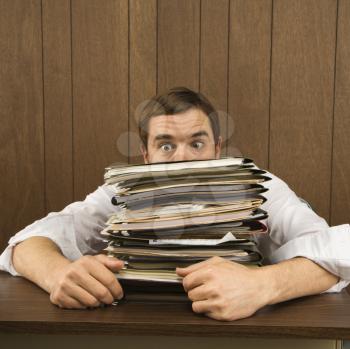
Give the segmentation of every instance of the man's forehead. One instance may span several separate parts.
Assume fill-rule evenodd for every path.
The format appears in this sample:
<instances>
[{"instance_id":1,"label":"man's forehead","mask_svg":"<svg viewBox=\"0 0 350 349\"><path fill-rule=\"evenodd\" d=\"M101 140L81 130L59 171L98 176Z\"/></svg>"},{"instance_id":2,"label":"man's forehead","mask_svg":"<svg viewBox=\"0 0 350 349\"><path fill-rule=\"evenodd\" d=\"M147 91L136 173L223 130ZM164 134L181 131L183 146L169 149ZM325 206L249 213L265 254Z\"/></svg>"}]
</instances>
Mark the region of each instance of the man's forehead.
<instances>
[{"instance_id":1,"label":"man's forehead","mask_svg":"<svg viewBox=\"0 0 350 349\"><path fill-rule=\"evenodd\" d=\"M149 135L154 137L159 134L167 134L176 136L177 134L190 135L198 131L202 130L206 130L209 134L211 130L210 122L208 118L203 112L199 111L193 111L180 114L170 115L164 115L156 116L151 118L149 124Z\"/></svg>"}]
</instances>

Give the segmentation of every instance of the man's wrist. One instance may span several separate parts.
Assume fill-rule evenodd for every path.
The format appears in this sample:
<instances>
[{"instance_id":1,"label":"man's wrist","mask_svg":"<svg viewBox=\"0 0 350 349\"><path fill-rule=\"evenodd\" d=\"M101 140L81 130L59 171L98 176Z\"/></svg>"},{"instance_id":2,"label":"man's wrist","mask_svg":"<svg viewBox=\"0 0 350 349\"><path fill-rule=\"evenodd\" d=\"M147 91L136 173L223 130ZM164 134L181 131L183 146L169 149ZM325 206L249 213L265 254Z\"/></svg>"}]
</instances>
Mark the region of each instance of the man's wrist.
<instances>
[{"instance_id":1,"label":"man's wrist","mask_svg":"<svg viewBox=\"0 0 350 349\"><path fill-rule=\"evenodd\" d=\"M267 265L261 267L258 269L260 278L261 291L261 295L264 303L264 305L269 305L277 303L282 291L280 287L280 283L278 281L277 268L273 265Z\"/></svg>"},{"instance_id":2,"label":"man's wrist","mask_svg":"<svg viewBox=\"0 0 350 349\"><path fill-rule=\"evenodd\" d=\"M58 258L53 261L49 264L48 272L45 278L44 279L42 287L49 293L51 293L54 284L61 269L70 264L72 262L62 256L58 256Z\"/></svg>"}]
</instances>

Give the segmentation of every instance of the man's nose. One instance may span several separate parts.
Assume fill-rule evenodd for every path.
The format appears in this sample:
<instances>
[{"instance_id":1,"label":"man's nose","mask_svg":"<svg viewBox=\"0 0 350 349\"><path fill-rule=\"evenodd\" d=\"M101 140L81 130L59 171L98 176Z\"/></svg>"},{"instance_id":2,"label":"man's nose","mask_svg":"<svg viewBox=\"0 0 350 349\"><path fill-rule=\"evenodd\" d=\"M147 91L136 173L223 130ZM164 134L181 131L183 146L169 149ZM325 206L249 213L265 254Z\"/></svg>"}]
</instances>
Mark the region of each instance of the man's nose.
<instances>
[{"instance_id":1,"label":"man's nose","mask_svg":"<svg viewBox=\"0 0 350 349\"><path fill-rule=\"evenodd\" d=\"M174 154L173 155L173 161L182 161L193 160L194 158L192 153L187 149L185 145L181 146L178 146Z\"/></svg>"}]
</instances>

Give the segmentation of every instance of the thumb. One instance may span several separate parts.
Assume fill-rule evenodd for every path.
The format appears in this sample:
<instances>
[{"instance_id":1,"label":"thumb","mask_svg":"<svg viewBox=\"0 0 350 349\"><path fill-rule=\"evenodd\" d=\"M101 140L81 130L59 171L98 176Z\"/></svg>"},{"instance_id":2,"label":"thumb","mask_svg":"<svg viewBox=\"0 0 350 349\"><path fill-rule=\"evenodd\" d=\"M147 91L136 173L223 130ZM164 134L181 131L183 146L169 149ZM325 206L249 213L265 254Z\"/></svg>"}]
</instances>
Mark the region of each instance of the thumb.
<instances>
[{"instance_id":1,"label":"thumb","mask_svg":"<svg viewBox=\"0 0 350 349\"><path fill-rule=\"evenodd\" d=\"M124 265L124 263L123 261L111 256L109 256L102 254L98 254L100 255L96 255L95 258L109 269L114 272L116 272L121 269Z\"/></svg>"}]
</instances>

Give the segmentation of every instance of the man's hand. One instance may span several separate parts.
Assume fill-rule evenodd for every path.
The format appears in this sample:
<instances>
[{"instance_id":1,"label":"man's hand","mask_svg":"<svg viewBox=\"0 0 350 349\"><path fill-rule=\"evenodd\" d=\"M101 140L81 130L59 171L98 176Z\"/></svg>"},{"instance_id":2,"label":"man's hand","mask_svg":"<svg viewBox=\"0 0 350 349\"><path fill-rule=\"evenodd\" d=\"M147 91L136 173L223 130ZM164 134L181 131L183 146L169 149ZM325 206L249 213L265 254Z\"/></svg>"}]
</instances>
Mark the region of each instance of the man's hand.
<instances>
[{"instance_id":1,"label":"man's hand","mask_svg":"<svg viewBox=\"0 0 350 349\"><path fill-rule=\"evenodd\" d=\"M115 276L115 272L122 268L123 262L116 258L112 258L102 254L94 256L84 256L73 262L67 262L53 270L47 282L51 302L62 308L78 308L97 307L103 304L110 304L116 299L121 299L124 295L121 287Z\"/></svg>"},{"instance_id":2,"label":"man's hand","mask_svg":"<svg viewBox=\"0 0 350 349\"><path fill-rule=\"evenodd\" d=\"M266 287L268 280L264 280L259 272L259 268L251 268L216 256L205 261L194 264L186 268L177 268L177 274L183 277L183 284L184 288L192 302L193 311L197 313L203 313L212 318L219 320L225 320L229 321L251 316L259 309L267 304L269 300L269 287Z\"/></svg>"},{"instance_id":3,"label":"man's hand","mask_svg":"<svg viewBox=\"0 0 350 349\"><path fill-rule=\"evenodd\" d=\"M274 264L256 268L252 268L217 257L214 257L205 261L194 264L186 268L177 268L177 274L183 277L183 285L189 297L193 302L192 307L195 312L203 313L217 320L234 320L244 318L252 315L259 309L268 304L274 304L291 299L308 295L318 294L327 290L339 281L339 277L330 273L314 262L304 257L297 257Z\"/></svg>"}]
</instances>

